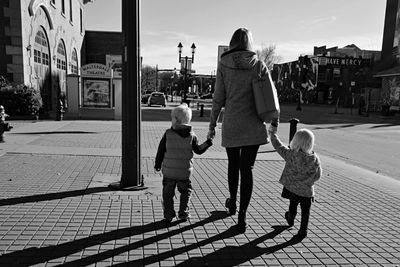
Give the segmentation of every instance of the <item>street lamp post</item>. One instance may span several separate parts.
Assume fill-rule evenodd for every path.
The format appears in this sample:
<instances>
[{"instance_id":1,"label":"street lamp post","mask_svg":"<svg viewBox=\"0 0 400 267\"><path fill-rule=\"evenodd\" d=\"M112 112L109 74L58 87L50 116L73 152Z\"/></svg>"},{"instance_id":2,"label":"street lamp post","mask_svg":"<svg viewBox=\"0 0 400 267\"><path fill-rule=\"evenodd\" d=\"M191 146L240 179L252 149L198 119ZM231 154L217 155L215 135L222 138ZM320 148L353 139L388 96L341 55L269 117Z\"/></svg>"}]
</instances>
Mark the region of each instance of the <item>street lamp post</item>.
<instances>
[{"instance_id":1,"label":"street lamp post","mask_svg":"<svg viewBox=\"0 0 400 267\"><path fill-rule=\"evenodd\" d=\"M184 77L184 91L183 89L184 97L183 102L186 102L187 94L187 80L188 64L188 60L189 60L188 56L182 57L182 50L183 46L180 41L177 47L178 47L179 59L179 63L182 63L182 60L184 60L184 67L183 71ZM194 63L194 56L196 48L195 44L193 43L191 47L192 53L191 62ZM181 71L182 73L182 70Z\"/></svg>"}]
</instances>

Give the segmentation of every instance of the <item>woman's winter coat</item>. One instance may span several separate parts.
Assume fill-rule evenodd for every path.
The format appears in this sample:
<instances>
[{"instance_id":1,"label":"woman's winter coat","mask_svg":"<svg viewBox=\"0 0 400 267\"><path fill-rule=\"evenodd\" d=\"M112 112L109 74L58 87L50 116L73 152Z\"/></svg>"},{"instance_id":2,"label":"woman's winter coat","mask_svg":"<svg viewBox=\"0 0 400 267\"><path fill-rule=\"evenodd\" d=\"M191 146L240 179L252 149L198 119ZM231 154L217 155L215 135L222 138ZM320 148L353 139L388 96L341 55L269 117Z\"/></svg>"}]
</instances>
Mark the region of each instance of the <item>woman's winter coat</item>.
<instances>
[{"instance_id":1,"label":"woman's winter coat","mask_svg":"<svg viewBox=\"0 0 400 267\"><path fill-rule=\"evenodd\" d=\"M266 144L269 140L266 126L259 118L256 110L252 87L252 80L256 79L259 71L259 66L257 57L255 53L251 51L228 51L222 55L217 71L217 76L213 100L213 105L210 117L210 130L214 130L216 126L218 117L222 108L224 108L222 127L222 147L235 147ZM265 75L268 70L263 63L262 74Z\"/></svg>"}]
</instances>

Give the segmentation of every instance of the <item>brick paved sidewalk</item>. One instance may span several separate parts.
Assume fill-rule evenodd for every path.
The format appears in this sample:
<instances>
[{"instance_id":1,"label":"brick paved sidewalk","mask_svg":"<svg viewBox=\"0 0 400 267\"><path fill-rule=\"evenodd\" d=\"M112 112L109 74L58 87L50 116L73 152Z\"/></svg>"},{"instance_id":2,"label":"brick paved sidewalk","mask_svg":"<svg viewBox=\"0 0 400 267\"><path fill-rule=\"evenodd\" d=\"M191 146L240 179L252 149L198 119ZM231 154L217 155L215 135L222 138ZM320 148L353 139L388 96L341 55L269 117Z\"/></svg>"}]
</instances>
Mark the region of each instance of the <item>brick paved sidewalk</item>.
<instances>
[{"instance_id":1,"label":"brick paved sidewalk","mask_svg":"<svg viewBox=\"0 0 400 267\"><path fill-rule=\"evenodd\" d=\"M384 180L377 180L379 176L324 157L324 176L316 186L317 198L312 207L309 237L301 242L292 239L299 225L299 220L291 230L286 227L283 215L289 204L280 197L281 187L278 181L284 162L264 152L256 163L253 197L249 208L248 229L245 234L235 234L228 228L236 222L236 216L228 217L223 206L228 191L226 179L227 162L222 155L214 158L200 157L195 160L195 169L192 180L195 191L192 200L191 221L175 221L167 228L162 222L161 187L152 185L146 190L133 192L115 191L93 183L94 178L105 176L119 178L121 170L121 157L113 154L119 150L117 123L93 122L65 122L55 125L53 133L46 133L35 125L20 126L20 135L9 137L10 142L20 142L20 147L9 146L7 153L0 157L0 181L2 185L0 192L0 266L20 265L51 266L58 265L81 266L140 265L163 266L187 265L198 266L248 266L329 265L398 266L400 262L400 207L399 187ZM153 171L154 160L152 154L158 141L151 141L162 133L164 128L145 124L143 145L146 151L142 161L142 170L150 184L161 184L161 176ZM198 134L202 139L206 132L203 126L197 125ZM213 149L214 155L224 152L216 145ZM34 153L33 148L40 148L40 153Z\"/></svg>"}]
</instances>

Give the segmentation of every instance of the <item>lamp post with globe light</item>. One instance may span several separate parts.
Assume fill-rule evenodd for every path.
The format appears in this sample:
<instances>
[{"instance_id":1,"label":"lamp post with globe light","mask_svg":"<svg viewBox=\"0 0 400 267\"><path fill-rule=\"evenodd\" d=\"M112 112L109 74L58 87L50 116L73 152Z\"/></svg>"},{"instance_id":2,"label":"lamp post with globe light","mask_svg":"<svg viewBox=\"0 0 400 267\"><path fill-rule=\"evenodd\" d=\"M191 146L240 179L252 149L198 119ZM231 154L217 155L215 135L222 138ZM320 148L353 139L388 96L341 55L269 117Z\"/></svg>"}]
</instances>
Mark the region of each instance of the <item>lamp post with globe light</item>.
<instances>
[{"instance_id":1,"label":"lamp post with globe light","mask_svg":"<svg viewBox=\"0 0 400 267\"><path fill-rule=\"evenodd\" d=\"M196 48L195 44L193 43L191 47L192 56L190 59L188 56L182 57L182 50L183 46L180 41L177 47L178 47L179 59L179 63L181 63L181 74L185 75L184 76L184 83L183 94L184 94L182 103L183 102L187 103L187 88L188 90L187 82L188 72L192 71L191 70L191 64L194 63L194 56ZM190 60L190 64L189 66L189 62Z\"/></svg>"}]
</instances>

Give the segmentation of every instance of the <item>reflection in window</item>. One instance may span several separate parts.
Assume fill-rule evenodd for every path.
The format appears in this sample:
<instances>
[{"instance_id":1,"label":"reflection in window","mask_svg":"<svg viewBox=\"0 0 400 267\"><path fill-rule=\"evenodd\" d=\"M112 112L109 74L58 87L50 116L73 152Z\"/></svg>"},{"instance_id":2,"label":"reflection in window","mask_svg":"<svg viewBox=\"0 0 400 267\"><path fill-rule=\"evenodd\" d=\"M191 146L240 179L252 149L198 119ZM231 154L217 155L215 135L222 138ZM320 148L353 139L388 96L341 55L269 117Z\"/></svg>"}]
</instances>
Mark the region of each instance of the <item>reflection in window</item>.
<instances>
[{"instance_id":1,"label":"reflection in window","mask_svg":"<svg viewBox=\"0 0 400 267\"><path fill-rule=\"evenodd\" d=\"M73 50L71 60L71 73L78 74L78 60L76 50Z\"/></svg>"},{"instance_id":2,"label":"reflection in window","mask_svg":"<svg viewBox=\"0 0 400 267\"><path fill-rule=\"evenodd\" d=\"M66 55L64 45L60 42L57 48L57 69L64 70L66 70Z\"/></svg>"}]
</instances>

